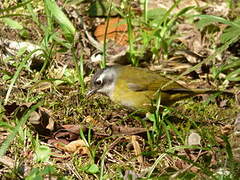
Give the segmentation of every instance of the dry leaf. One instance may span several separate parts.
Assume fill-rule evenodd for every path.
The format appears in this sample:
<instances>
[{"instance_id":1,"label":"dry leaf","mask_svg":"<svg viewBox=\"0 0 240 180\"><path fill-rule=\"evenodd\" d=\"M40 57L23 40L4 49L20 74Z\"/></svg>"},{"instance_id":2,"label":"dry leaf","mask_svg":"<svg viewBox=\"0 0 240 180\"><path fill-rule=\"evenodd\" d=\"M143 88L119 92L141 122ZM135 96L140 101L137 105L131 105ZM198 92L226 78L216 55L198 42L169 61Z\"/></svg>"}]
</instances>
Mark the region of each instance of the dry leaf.
<instances>
[{"instance_id":1,"label":"dry leaf","mask_svg":"<svg viewBox=\"0 0 240 180\"><path fill-rule=\"evenodd\" d=\"M225 143L223 139L218 135L214 137L215 141L222 146L225 146Z\"/></svg>"},{"instance_id":2,"label":"dry leaf","mask_svg":"<svg viewBox=\"0 0 240 180\"><path fill-rule=\"evenodd\" d=\"M30 114L29 121L30 123L34 125L36 125L40 124L40 118L41 118L39 114L40 113L38 113L35 111L34 111Z\"/></svg>"},{"instance_id":3,"label":"dry leaf","mask_svg":"<svg viewBox=\"0 0 240 180\"><path fill-rule=\"evenodd\" d=\"M229 124L226 125L221 128L221 134L224 135L229 135L233 129L233 126Z\"/></svg>"},{"instance_id":4,"label":"dry leaf","mask_svg":"<svg viewBox=\"0 0 240 180\"><path fill-rule=\"evenodd\" d=\"M139 162L142 166L143 162L143 156L140 154L142 153L141 148L137 140L137 137L134 135L130 137L131 141L131 142L133 146L135 155L136 155L138 163Z\"/></svg>"},{"instance_id":5,"label":"dry leaf","mask_svg":"<svg viewBox=\"0 0 240 180\"><path fill-rule=\"evenodd\" d=\"M84 121L88 123L97 124L99 122L97 121L91 116L88 116L84 118Z\"/></svg>"},{"instance_id":6,"label":"dry leaf","mask_svg":"<svg viewBox=\"0 0 240 180\"><path fill-rule=\"evenodd\" d=\"M76 125L68 124L66 125L62 125L61 127L63 130L77 134L79 134L81 127L85 133L86 128L85 130L85 127L83 127L79 125Z\"/></svg>"},{"instance_id":7,"label":"dry leaf","mask_svg":"<svg viewBox=\"0 0 240 180\"><path fill-rule=\"evenodd\" d=\"M201 33L200 32L194 25L190 24L179 24L178 27L178 31L183 35L177 39L184 44L187 48L189 50L195 53L199 53L203 48L202 41ZM189 60L189 62L193 63L197 63L197 57L195 57L187 53L184 53L185 57Z\"/></svg>"},{"instance_id":8,"label":"dry leaf","mask_svg":"<svg viewBox=\"0 0 240 180\"><path fill-rule=\"evenodd\" d=\"M54 120L53 120L51 112L47 109L42 107L39 107L38 109L30 114L29 122L30 122L38 133L43 135L47 135L47 136L51 135L51 131L53 131L54 127Z\"/></svg>"},{"instance_id":9,"label":"dry leaf","mask_svg":"<svg viewBox=\"0 0 240 180\"><path fill-rule=\"evenodd\" d=\"M64 145L60 143L56 145L55 146L59 149L66 151L70 153L74 153L78 152L79 154L84 155L89 154L89 150L86 145L84 141L82 140L75 140L77 141L73 141L66 145Z\"/></svg>"},{"instance_id":10,"label":"dry leaf","mask_svg":"<svg viewBox=\"0 0 240 180\"><path fill-rule=\"evenodd\" d=\"M201 142L201 137L198 133L192 132L191 133L188 137L188 144L189 146L196 145L201 145L200 140Z\"/></svg>"},{"instance_id":11,"label":"dry leaf","mask_svg":"<svg viewBox=\"0 0 240 180\"><path fill-rule=\"evenodd\" d=\"M51 89L53 87L53 83L50 81L41 81L37 82L37 83L33 85L31 89L34 91L40 92L41 91L48 90L46 89Z\"/></svg>"},{"instance_id":12,"label":"dry leaf","mask_svg":"<svg viewBox=\"0 0 240 180\"><path fill-rule=\"evenodd\" d=\"M117 44L122 45L126 45L128 42L127 25L125 21L124 23L124 19L116 18L110 18L108 24L107 35L106 37L107 41L112 40ZM106 24L99 25L96 29L94 33L94 34L98 41L102 43L104 42L104 38L107 25L107 22L104 23Z\"/></svg>"},{"instance_id":13,"label":"dry leaf","mask_svg":"<svg viewBox=\"0 0 240 180\"><path fill-rule=\"evenodd\" d=\"M147 129L145 128L135 128L124 126L119 126L113 125L111 126L112 132L112 134L116 134L114 135L120 134L129 135L133 135L137 134L146 133L147 131Z\"/></svg>"},{"instance_id":14,"label":"dry leaf","mask_svg":"<svg viewBox=\"0 0 240 180\"><path fill-rule=\"evenodd\" d=\"M0 157L0 163L1 163L7 166L12 169L15 167L15 161L11 158L7 156L4 156Z\"/></svg>"}]
</instances>

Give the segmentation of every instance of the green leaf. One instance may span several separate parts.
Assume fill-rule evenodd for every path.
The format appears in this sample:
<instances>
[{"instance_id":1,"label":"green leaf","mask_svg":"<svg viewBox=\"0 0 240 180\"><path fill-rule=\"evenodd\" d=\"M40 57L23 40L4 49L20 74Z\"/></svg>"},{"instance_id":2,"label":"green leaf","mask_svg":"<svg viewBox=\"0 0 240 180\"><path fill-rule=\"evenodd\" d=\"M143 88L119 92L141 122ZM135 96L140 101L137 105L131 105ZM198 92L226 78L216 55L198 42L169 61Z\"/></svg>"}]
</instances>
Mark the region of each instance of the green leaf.
<instances>
[{"instance_id":1,"label":"green leaf","mask_svg":"<svg viewBox=\"0 0 240 180\"><path fill-rule=\"evenodd\" d=\"M61 28L63 31L65 36L69 41L73 41L74 37L76 31L75 28L71 22L68 18L59 7L54 0L44 0L45 4L48 10L53 16L58 23L60 24Z\"/></svg>"},{"instance_id":2,"label":"green leaf","mask_svg":"<svg viewBox=\"0 0 240 180\"><path fill-rule=\"evenodd\" d=\"M39 168L33 168L28 175L23 179L28 180L39 180L48 179L50 178L47 178L47 176L50 177L53 175L53 177L51 178L50 179L60 179L58 180L62 179L66 179L65 178L56 173L56 168L52 166L47 166L45 167L43 168L45 169ZM58 176L59 176L59 178L55 178Z\"/></svg>"},{"instance_id":3,"label":"green leaf","mask_svg":"<svg viewBox=\"0 0 240 180\"><path fill-rule=\"evenodd\" d=\"M225 29L223 33L220 38L221 42L224 43L236 37L240 37L240 28L233 26L228 27L230 28Z\"/></svg>"},{"instance_id":4,"label":"green leaf","mask_svg":"<svg viewBox=\"0 0 240 180\"><path fill-rule=\"evenodd\" d=\"M238 69L230 73L226 76L226 79L230 81L240 81L240 69Z\"/></svg>"},{"instance_id":5,"label":"green leaf","mask_svg":"<svg viewBox=\"0 0 240 180\"><path fill-rule=\"evenodd\" d=\"M27 177L25 177L25 180L43 180L43 177L41 176L40 169L38 168L33 168Z\"/></svg>"},{"instance_id":6,"label":"green leaf","mask_svg":"<svg viewBox=\"0 0 240 180\"><path fill-rule=\"evenodd\" d=\"M152 114L148 113L150 114L147 114L147 118L151 121L153 122L156 121L156 116L155 115L151 113Z\"/></svg>"},{"instance_id":7,"label":"green leaf","mask_svg":"<svg viewBox=\"0 0 240 180\"><path fill-rule=\"evenodd\" d=\"M220 69L223 71L227 70L231 68L240 68L240 59L237 59L232 62L226 65L222 65L224 66Z\"/></svg>"},{"instance_id":8,"label":"green leaf","mask_svg":"<svg viewBox=\"0 0 240 180\"><path fill-rule=\"evenodd\" d=\"M227 20L221 17L210 15L197 15L193 17L199 17L200 19L197 24L198 29L199 28L202 28L210 24L215 23L221 23L236 27L236 28L240 28L240 24L238 23Z\"/></svg>"},{"instance_id":9,"label":"green leaf","mask_svg":"<svg viewBox=\"0 0 240 180\"><path fill-rule=\"evenodd\" d=\"M95 164L90 164L88 165L83 168L85 172L91 174L95 174L99 172L100 172L99 167Z\"/></svg>"},{"instance_id":10,"label":"green leaf","mask_svg":"<svg viewBox=\"0 0 240 180\"><path fill-rule=\"evenodd\" d=\"M29 117L31 113L37 109L41 105L43 104L40 102L37 104L32 106L30 110L28 110L26 114L24 114L22 118L21 118L19 122L15 127L11 133L11 134L8 135L5 141L1 144L0 149L0 157L4 155L5 155L6 152L8 148L14 139L15 137L18 133L20 128L25 124Z\"/></svg>"},{"instance_id":11,"label":"green leaf","mask_svg":"<svg viewBox=\"0 0 240 180\"><path fill-rule=\"evenodd\" d=\"M28 39L26 38L30 38L30 36L29 31L25 28L24 28L20 30L19 35L23 38Z\"/></svg>"},{"instance_id":12,"label":"green leaf","mask_svg":"<svg viewBox=\"0 0 240 180\"><path fill-rule=\"evenodd\" d=\"M152 20L156 20L162 18L165 14L167 11L166 9L162 8L156 8L148 10L148 14L147 12L148 16L148 19Z\"/></svg>"},{"instance_id":13,"label":"green leaf","mask_svg":"<svg viewBox=\"0 0 240 180\"><path fill-rule=\"evenodd\" d=\"M2 21L11 28L13 29L22 30L23 28L23 26L21 25L22 24L10 18L2 18Z\"/></svg>"},{"instance_id":14,"label":"green leaf","mask_svg":"<svg viewBox=\"0 0 240 180\"><path fill-rule=\"evenodd\" d=\"M39 145L36 149L35 156L35 160L38 162L46 162L48 161L50 157L51 149L49 147L42 145L40 147Z\"/></svg>"},{"instance_id":15,"label":"green leaf","mask_svg":"<svg viewBox=\"0 0 240 180\"><path fill-rule=\"evenodd\" d=\"M4 74L6 75L3 75L2 79L6 81L6 80L10 80L12 77L8 75Z\"/></svg>"}]
</instances>

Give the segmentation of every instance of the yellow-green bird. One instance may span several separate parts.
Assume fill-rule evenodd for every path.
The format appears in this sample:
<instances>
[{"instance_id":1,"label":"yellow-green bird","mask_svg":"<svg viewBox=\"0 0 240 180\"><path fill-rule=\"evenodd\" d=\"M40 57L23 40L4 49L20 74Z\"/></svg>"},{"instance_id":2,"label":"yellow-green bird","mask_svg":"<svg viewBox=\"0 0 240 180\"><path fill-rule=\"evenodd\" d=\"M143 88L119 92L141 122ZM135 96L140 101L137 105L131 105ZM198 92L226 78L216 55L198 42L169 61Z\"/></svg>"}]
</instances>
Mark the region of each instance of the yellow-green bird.
<instances>
[{"instance_id":1,"label":"yellow-green bird","mask_svg":"<svg viewBox=\"0 0 240 180\"><path fill-rule=\"evenodd\" d=\"M90 96L96 93L100 93L109 96L113 102L121 104L130 108L130 109L144 111L151 111L153 108L153 101L160 97L161 105L170 105L174 103L179 100L186 98L191 97L198 94L207 94L219 92L220 91L201 89L193 89L187 88L174 81L166 86L166 84L172 80L161 75L155 72L150 71L142 68L127 66L113 66L103 69L99 70L93 75L91 89L86 96Z\"/></svg>"}]
</instances>

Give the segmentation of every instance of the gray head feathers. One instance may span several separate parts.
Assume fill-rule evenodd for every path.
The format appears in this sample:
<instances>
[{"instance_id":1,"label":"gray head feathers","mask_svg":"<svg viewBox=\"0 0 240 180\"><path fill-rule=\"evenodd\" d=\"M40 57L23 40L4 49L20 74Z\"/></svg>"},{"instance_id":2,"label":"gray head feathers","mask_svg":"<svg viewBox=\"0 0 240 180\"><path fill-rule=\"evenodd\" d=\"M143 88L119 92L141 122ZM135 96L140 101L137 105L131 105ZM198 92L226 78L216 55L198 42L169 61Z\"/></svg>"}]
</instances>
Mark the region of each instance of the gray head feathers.
<instances>
[{"instance_id":1,"label":"gray head feathers","mask_svg":"<svg viewBox=\"0 0 240 180\"><path fill-rule=\"evenodd\" d=\"M114 89L115 85L116 78L117 76L116 67L112 66L114 67L110 67L103 69L98 70L95 74L93 78L91 84L92 82L92 88L94 91L94 93L98 92L109 96L111 95Z\"/></svg>"}]
</instances>

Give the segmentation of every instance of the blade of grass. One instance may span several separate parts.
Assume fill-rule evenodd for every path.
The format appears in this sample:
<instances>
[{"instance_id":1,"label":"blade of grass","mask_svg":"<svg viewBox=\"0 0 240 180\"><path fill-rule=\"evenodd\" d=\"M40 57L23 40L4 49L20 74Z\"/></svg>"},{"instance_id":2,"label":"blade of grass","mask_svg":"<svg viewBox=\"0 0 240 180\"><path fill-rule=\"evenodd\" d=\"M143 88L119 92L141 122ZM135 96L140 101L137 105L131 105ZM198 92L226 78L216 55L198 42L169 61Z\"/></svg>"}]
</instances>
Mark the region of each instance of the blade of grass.
<instances>
[{"instance_id":1,"label":"blade of grass","mask_svg":"<svg viewBox=\"0 0 240 180\"><path fill-rule=\"evenodd\" d=\"M12 79L11 78L11 82L9 86L8 90L6 94L6 96L4 100L4 104L5 106L8 102L8 100L14 85L17 80L17 77L18 79L20 73L26 64L27 62L34 53L42 49L37 49L35 50L30 53L25 57L24 57L22 61L19 65L16 72L15 73Z\"/></svg>"},{"instance_id":2,"label":"blade of grass","mask_svg":"<svg viewBox=\"0 0 240 180\"><path fill-rule=\"evenodd\" d=\"M148 20L148 0L144 0L144 20L146 24Z\"/></svg>"},{"instance_id":3,"label":"blade of grass","mask_svg":"<svg viewBox=\"0 0 240 180\"><path fill-rule=\"evenodd\" d=\"M101 157L100 170L100 175L99 179L102 180L104 179L104 164L106 157L107 152L108 154L108 149L105 145L104 147L104 151Z\"/></svg>"},{"instance_id":4,"label":"blade of grass","mask_svg":"<svg viewBox=\"0 0 240 180\"><path fill-rule=\"evenodd\" d=\"M184 145L184 140L181 134L177 129L175 125L174 125L168 120L166 120L167 123L170 128L171 129L175 132L178 137L180 138L182 144L183 143Z\"/></svg>"},{"instance_id":5,"label":"blade of grass","mask_svg":"<svg viewBox=\"0 0 240 180\"><path fill-rule=\"evenodd\" d=\"M23 27L22 24L17 21L10 18L2 18L2 21L11 28L14 29L20 30L24 28Z\"/></svg>"},{"instance_id":6,"label":"blade of grass","mask_svg":"<svg viewBox=\"0 0 240 180\"><path fill-rule=\"evenodd\" d=\"M51 0L45 0L44 2L49 12L51 12L51 13L55 19L60 25L60 26L63 31L66 38L71 42L73 42L74 38L74 37L76 30L72 23L71 22L61 9L59 7L56 3L55 1Z\"/></svg>"},{"instance_id":7,"label":"blade of grass","mask_svg":"<svg viewBox=\"0 0 240 180\"><path fill-rule=\"evenodd\" d=\"M34 0L28 0L30 1L25 1L27 2L20 3L15 6L7 7L9 8L0 9L0 13L1 13L9 11L14 10L20 7L24 6Z\"/></svg>"},{"instance_id":8,"label":"blade of grass","mask_svg":"<svg viewBox=\"0 0 240 180\"><path fill-rule=\"evenodd\" d=\"M106 54L107 48L107 36L109 24L110 15L112 7L113 1L114 0L111 0L110 5L108 9L108 13L106 21L107 22L106 25L104 36L103 52L103 59L100 63L100 67L103 68L107 67L106 66L107 58L107 52Z\"/></svg>"},{"instance_id":9,"label":"blade of grass","mask_svg":"<svg viewBox=\"0 0 240 180\"><path fill-rule=\"evenodd\" d=\"M134 36L132 26L132 19L131 10L131 6L129 6L128 9L128 14L126 18L127 25L128 35L129 49L130 59L133 66L138 66L138 62L135 57L134 46Z\"/></svg>"},{"instance_id":10,"label":"blade of grass","mask_svg":"<svg viewBox=\"0 0 240 180\"><path fill-rule=\"evenodd\" d=\"M199 22L197 24L198 27L201 28L207 25L212 23L216 23L216 22L225 24L236 27L236 28L240 28L240 24L233 21L230 21L225 19L221 17L210 15L195 15L192 17L197 17L201 18Z\"/></svg>"},{"instance_id":11,"label":"blade of grass","mask_svg":"<svg viewBox=\"0 0 240 180\"><path fill-rule=\"evenodd\" d=\"M26 6L28 11L30 12L32 19L35 23L43 29L43 25L40 23L38 18L37 13L34 12L33 8L31 3L28 3Z\"/></svg>"},{"instance_id":12,"label":"blade of grass","mask_svg":"<svg viewBox=\"0 0 240 180\"><path fill-rule=\"evenodd\" d=\"M81 92L81 94L84 94L85 90L84 74L83 60L83 56L82 52L81 55L79 59L79 60L78 62L78 57L76 55L76 48L72 47L74 48L71 48L72 53L73 57L74 65L75 63L75 68L77 75L79 83L80 83L81 89L79 89Z\"/></svg>"},{"instance_id":13,"label":"blade of grass","mask_svg":"<svg viewBox=\"0 0 240 180\"><path fill-rule=\"evenodd\" d=\"M166 155L166 153L162 153L164 154L160 154L160 155L156 160L150 169L147 175L147 179L148 177L149 179L152 174L157 165L160 163L160 160L161 162Z\"/></svg>"},{"instance_id":14,"label":"blade of grass","mask_svg":"<svg viewBox=\"0 0 240 180\"><path fill-rule=\"evenodd\" d=\"M200 163L195 162L192 160L186 158L186 157L176 154L169 152L167 152L165 153L173 157L177 157L182 160L187 162L188 163L192 164L192 165L197 167L201 169L200 170L208 176L212 176L213 174L210 169L205 167ZM185 148L187 148L186 146Z\"/></svg>"},{"instance_id":15,"label":"blade of grass","mask_svg":"<svg viewBox=\"0 0 240 180\"><path fill-rule=\"evenodd\" d=\"M19 131L20 128L25 124L29 117L32 112L34 111L44 103L41 102L37 103L38 104L32 106L22 117L19 122L13 130L11 134L9 135L8 136L4 142L2 144L0 148L0 157L4 156L7 150L11 143L12 142Z\"/></svg>"}]
</instances>

